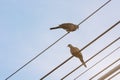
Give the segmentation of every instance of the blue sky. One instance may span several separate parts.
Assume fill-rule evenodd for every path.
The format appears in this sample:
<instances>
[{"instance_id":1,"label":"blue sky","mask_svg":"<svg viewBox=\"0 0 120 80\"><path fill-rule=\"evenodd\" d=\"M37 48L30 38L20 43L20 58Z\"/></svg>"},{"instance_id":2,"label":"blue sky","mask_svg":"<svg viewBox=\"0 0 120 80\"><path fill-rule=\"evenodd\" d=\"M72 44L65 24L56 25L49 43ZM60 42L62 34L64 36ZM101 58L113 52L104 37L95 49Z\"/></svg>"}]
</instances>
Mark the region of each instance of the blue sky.
<instances>
[{"instance_id":1,"label":"blue sky","mask_svg":"<svg viewBox=\"0 0 120 80\"><path fill-rule=\"evenodd\" d=\"M80 22L98 8L106 2L108 0L59 0L61 1L53 0L0 0L0 56L0 64L1 62L0 69L0 80L3 80L38 54L47 47L54 42L59 38L67 32L61 29L57 30L52 30L54 31L49 30L50 27L58 26L59 24L69 22L76 24ZM79 30L76 31L71 33L65 37L36 59L13 76L8 80L38 80L51 70L68 58L71 56L69 49L67 46L68 44L72 44L78 48L82 48L88 43L94 39L104 31L120 20L120 9L119 11L120 4L120 0L110 0L112 1L90 18L87 21L80 25ZM86 60L97 52L103 48L108 44L120 36L120 24L113 29L98 40L90 46L84 50L82 52L85 60ZM81 64L77 58L73 58L63 66L61 67L56 71L44 79L47 80L59 80L65 75L75 68ZM87 80L102 69L120 57L120 50L118 50L108 58L89 71L77 80ZM120 40L114 44L104 51L94 59L87 63L89 69L90 65L91 66L100 59L104 56L109 53L116 48L120 46ZM80 67L77 71L66 78L65 80L72 80L78 75L82 72L88 68ZM112 80L116 80L120 78L120 75L116 77ZM120 61L114 65L111 69L118 64L119 64ZM96 80L97 78L93 79Z\"/></svg>"}]
</instances>

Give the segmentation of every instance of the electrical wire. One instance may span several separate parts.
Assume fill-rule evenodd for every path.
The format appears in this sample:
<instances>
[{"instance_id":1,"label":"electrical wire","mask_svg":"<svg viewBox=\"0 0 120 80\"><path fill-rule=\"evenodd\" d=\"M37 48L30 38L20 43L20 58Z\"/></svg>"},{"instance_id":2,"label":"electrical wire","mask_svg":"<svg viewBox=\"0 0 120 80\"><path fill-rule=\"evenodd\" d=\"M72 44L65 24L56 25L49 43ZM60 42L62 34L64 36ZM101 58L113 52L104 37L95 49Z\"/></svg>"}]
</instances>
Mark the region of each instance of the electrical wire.
<instances>
[{"instance_id":1,"label":"electrical wire","mask_svg":"<svg viewBox=\"0 0 120 80\"><path fill-rule=\"evenodd\" d=\"M120 64L117 65L117 66L112 69L108 72L104 74L104 75L97 79L100 80L104 80L114 73L120 69Z\"/></svg>"},{"instance_id":2,"label":"electrical wire","mask_svg":"<svg viewBox=\"0 0 120 80\"><path fill-rule=\"evenodd\" d=\"M120 46L118 47L111 52L100 60L88 69L83 72L75 78L73 79L75 80L81 76L88 71L101 62L112 54L119 49L120 49Z\"/></svg>"},{"instance_id":3,"label":"electrical wire","mask_svg":"<svg viewBox=\"0 0 120 80\"><path fill-rule=\"evenodd\" d=\"M120 39L120 37L119 37L105 47L94 55L86 61L84 62L86 63L92 59L103 51L114 43ZM71 74L82 66L82 64L76 68L66 75L62 78L60 79L63 80L64 79Z\"/></svg>"},{"instance_id":4,"label":"electrical wire","mask_svg":"<svg viewBox=\"0 0 120 80\"><path fill-rule=\"evenodd\" d=\"M102 70L89 79L90 80L91 80L104 71L108 68L113 65L120 60L120 58L117 59L117 60Z\"/></svg>"},{"instance_id":5,"label":"electrical wire","mask_svg":"<svg viewBox=\"0 0 120 80\"><path fill-rule=\"evenodd\" d=\"M119 74L120 74L120 71L118 72L109 78L108 80L110 80Z\"/></svg>"},{"instance_id":6,"label":"electrical wire","mask_svg":"<svg viewBox=\"0 0 120 80\"><path fill-rule=\"evenodd\" d=\"M88 47L90 45L101 37L109 31L115 27L120 23L120 21L119 21L116 23L108 29L101 34L92 41L89 43L84 47L79 51L81 51ZM53 69L48 73L41 78L40 80L44 79L46 77L56 70L61 66L71 59L72 58L74 57L72 56L70 57L63 62L59 65Z\"/></svg>"},{"instance_id":7,"label":"electrical wire","mask_svg":"<svg viewBox=\"0 0 120 80\"><path fill-rule=\"evenodd\" d=\"M36 56L29 61L17 70L5 79L6 80L7 80L19 71L26 66L31 62L34 60L47 50L51 47L56 43L59 41L68 34L70 33L67 33L64 35L52 44L44 50L41 52Z\"/></svg>"},{"instance_id":8,"label":"electrical wire","mask_svg":"<svg viewBox=\"0 0 120 80\"><path fill-rule=\"evenodd\" d=\"M108 1L100 7L90 15L78 24L79 25L83 23L84 22L93 15L102 8L110 2L112 0L110 0Z\"/></svg>"},{"instance_id":9,"label":"electrical wire","mask_svg":"<svg viewBox=\"0 0 120 80\"><path fill-rule=\"evenodd\" d=\"M48 47L44 50L41 52L36 56L29 61L17 70L5 79L6 80L7 80L19 71L26 66L31 62L34 60L47 50L60 40L68 34L69 34L69 32L67 33L60 38ZM112 0L110 0L107 2L98 9L91 14L86 18L77 25L79 25L83 23L84 22L98 11L107 4ZM72 58L71 56L70 60Z\"/></svg>"}]
</instances>

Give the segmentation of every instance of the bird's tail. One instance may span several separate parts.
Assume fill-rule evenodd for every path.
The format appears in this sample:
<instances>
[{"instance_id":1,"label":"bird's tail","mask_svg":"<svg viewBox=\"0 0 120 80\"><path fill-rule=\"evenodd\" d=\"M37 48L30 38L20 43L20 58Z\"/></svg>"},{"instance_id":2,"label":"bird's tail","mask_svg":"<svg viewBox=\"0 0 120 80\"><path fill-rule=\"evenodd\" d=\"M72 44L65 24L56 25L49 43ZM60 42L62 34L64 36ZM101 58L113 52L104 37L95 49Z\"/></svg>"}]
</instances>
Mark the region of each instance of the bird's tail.
<instances>
[{"instance_id":1,"label":"bird's tail","mask_svg":"<svg viewBox=\"0 0 120 80\"><path fill-rule=\"evenodd\" d=\"M82 58L81 60L80 58L80 60L85 67L87 67L87 66Z\"/></svg>"},{"instance_id":2,"label":"bird's tail","mask_svg":"<svg viewBox=\"0 0 120 80\"><path fill-rule=\"evenodd\" d=\"M57 29L61 27L52 27L54 28L50 28L50 30Z\"/></svg>"},{"instance_id":3,"label":"bird's tail","mask_svg":"<svg viewBox=\"0 0 120 80\"><path fill-rule=\"evenodd\" d=\"M84 61L83 64L87 69L87 66Z\"/></svg>"}]
</instances>

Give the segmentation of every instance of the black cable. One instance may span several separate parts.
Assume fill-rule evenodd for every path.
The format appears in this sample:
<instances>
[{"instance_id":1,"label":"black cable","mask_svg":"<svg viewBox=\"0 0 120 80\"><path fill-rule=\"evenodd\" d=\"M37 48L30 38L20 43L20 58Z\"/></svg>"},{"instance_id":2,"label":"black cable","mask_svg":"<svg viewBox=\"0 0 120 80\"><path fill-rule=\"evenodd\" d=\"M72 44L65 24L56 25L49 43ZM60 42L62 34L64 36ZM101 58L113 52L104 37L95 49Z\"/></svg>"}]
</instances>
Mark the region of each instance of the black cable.
<instances>
[{"instance_id":1,"label":"black cable","mask_svg":"<svg viewBox=\"0 0 120 80\"><path fill-rule=\"evenodd\" d=\"M34 60L47 50L60 40L68 34L70 33L67 33L61 37L56 41L44 50L41 52L36 56L29 61L17 70L5 79L6 80L7 80L19 71L26 66L31 62Z\"/></svg>"},{"instance_id":2,"label":"black cable","mask_svg":"<svg viewBox=\"0 0 120 80\"><path fill-rule=\"evenodd\" d=\"M40 53L32 59L25 64L13 73L4 80L6 80L13 76L15 74L27 65L34 60L43 53L48 49L51 47L61 39L67 35L69 33L67 33L64 35L59 39L47 48ZM103 7L109 2L112 0L109 0L107 3L100 7L100 9L99 9L94 12L89 16L80 23L78 25L82 24L84 22L93 15L99 10Z\"/></svg>"},{"instance_id":3,"label":"black cable","mask_svg":"<svg viewBox=\"0 0 120 80\"><path fill-rule=\"evenodd\" d=\"M120 58L119 58L114 62L112 63L108 66L99 72L89 79L90 80L91 80L98 75L104 71L108 68L113 65L120 60Z\"/></svg>"},{"instance_id":4,"label":"black cable","mask_svg":"<svg viewBox=\"0 0 120 80\"><path fill-rule=\"evenodd\" d=\"M109 44L101 50L94 55L86 61L84 62L86 63L99 54L111 45L120 39L120 37L118 37L118 38ZM76 68L66 75L62 78L60 79L63 80L64 79L71 74L82 66L82 64Z\"/></svg>"},{"instance_id":5,"label":"black cable","mask_svg":"<svg viewBox=\"0 0 120 80\"><path fill-rule=\"evenodd\" d=\"M100 7L90 15L78 24L79 25L83 23L84 22L93 15L102 8L110 2L112 0L110 0L108 1Z\"/></svg>"},{"instance_id":6,"label":"black cable","mask_svg":"<svg viewBox=\"0 0 120 80\"><path fill-rule=\"evenodd\" d=\"M75 78L73 79L75 80L81 76L88 71L101 62L112 54L119 49L120 49L120 46L118 47L111 52L107 55L97 62L92 66L88 69L83 72Z\"/></svg>"},{"instance_id":7,"label":"black cable","mask_svg":"<svg viewBox=\"0 0 120 80\"><path fill-rule=\"evenodd\" d=\"M82 51L83 50L94 42L102 36L115 27L116 27L116 24L117 26L120 22L119 20L117 23L116 23L104 32L101 34L99 36L89 43L84 47L79 51ZM74 57L72 56L70 57L63 62L52 70L40 79L41 80L48 76L49 75L57 69L68 61L72 58Z\"/></svg>"}]
</instances>

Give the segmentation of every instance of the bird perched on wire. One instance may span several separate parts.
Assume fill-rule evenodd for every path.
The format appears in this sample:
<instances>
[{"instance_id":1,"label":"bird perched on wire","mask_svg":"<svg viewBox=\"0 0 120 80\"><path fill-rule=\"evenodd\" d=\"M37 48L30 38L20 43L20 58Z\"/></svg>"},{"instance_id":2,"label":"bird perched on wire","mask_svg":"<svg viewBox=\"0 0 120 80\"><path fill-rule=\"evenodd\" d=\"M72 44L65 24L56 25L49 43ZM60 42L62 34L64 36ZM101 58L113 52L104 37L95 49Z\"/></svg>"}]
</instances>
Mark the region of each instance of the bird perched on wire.
<instances>
[{"instance_id":1,"label":"bird perched on wire","mask_svg":"<svg viewBox=\"0 0 120 80\"><path fill-rule=\"evenodd\" d=\"M78 48L73 46L70 44L68 46L70 49L71 54L76 57L79 58L82 63L85 67L87 67L83 59L83 58L82 54Z\"/></svg>"},{"instance_id":2,"label":"bird perched on wire","mask_svg":"<svg viewBox=\"0 0 120 80\"><path fill-rule=\"evenodd\" d=\"M64 23L56 27L50 28L50 30L61 28L67 31L68 32L72 32L79 28L79 26L72 23Z\"/></svg>"}]
</instances>

